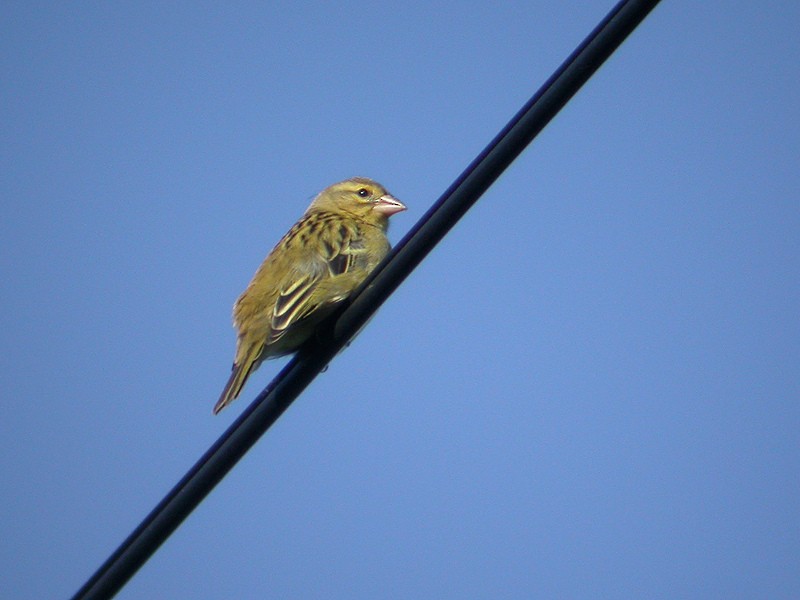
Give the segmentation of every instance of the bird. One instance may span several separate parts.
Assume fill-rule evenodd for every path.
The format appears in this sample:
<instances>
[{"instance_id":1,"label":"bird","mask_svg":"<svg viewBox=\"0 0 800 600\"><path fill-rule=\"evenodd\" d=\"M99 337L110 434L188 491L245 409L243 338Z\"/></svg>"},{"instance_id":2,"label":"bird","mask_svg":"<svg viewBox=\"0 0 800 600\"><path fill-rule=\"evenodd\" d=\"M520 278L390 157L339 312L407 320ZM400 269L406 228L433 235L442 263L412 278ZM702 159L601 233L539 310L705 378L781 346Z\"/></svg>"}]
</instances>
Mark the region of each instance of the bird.
<instances>
[{"instance_id":1,"label":"bird","mask_svg":"<svg viewBox=\"0 0 800 600\"><path fill-rule=\"evenodd\" d=\"M237 345L230 376L213 410L216 415L239 395L248 378L264 360L290 354L296 351L314 334L316 327L353 293L388 253L391 247L386 234L390 216L406 210L406 206L375 181L364 177L355 177L331 185L318 194L304 213L268 254L233 307L233 321L237 334Z\"/></svg>"}]
</instances>

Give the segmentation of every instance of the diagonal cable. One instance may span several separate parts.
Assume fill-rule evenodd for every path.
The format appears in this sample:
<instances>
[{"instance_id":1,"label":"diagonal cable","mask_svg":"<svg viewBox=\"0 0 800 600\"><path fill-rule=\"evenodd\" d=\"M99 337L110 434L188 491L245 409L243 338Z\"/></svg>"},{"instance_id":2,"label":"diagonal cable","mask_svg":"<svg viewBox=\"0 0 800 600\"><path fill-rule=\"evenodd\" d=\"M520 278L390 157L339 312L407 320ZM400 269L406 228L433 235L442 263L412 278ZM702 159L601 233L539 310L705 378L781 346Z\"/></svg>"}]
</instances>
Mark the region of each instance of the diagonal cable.
<instances>
[{"instance_id":1,"label":"diagonal cable","mask_svg":"<svg viewBox=\"0 0 800 600\"><path fill-rule=\"evenodd\" d=\"M74 596L73 600L103 599L113 597L303 391L455 224L650 12L660 0L624 0L619 2L504 128L442 195L369 278L354 299L315 344L300 351L281 371L267 387L186 474Z\"/></svg>"}]
</instances>

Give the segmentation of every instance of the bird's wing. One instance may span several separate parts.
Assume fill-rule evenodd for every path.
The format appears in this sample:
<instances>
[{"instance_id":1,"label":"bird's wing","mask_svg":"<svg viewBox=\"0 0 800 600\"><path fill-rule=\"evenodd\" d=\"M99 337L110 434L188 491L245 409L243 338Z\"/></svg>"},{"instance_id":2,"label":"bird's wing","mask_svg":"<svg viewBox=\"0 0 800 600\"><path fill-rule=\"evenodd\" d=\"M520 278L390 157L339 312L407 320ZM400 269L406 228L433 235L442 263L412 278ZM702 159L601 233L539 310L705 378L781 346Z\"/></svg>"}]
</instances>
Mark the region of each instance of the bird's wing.
<instances>
[{"instance_id":1,"label":"bird's wing","mask_svg":"<svg viewBox=\"0 0 800 600\"><path fill-rule=\"evenodd\" d=\"M338 223L327 221L318 231L319 243L309 250L311 255L297 265L293 272L293 277L281 288L272 313L270 334L267 341L267 345L273 344L281 338L291 326L324 306L340 301L346 297L340 290L331 289L329 293L320 293L320 283L349 272L354 264L354 255L360 249L356 231L343 222Z\"/></svg>"}]
</instances>

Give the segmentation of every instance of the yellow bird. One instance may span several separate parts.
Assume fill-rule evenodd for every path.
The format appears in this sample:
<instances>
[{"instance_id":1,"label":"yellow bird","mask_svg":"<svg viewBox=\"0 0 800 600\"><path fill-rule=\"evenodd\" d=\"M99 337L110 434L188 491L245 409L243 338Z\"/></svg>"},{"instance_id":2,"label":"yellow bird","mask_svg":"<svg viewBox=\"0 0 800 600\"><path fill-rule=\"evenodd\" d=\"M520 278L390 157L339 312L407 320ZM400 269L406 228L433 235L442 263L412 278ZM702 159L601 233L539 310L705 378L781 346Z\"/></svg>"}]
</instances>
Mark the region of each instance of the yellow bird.
<instances>
[{"instance_id":1,"label":"yellow bird","mask_svg":"<svg viewBox=\"0 0 800 600\"><path fill-rule=\"evenodd\" d=\"M301 218L283 237L265 259L233 307L233 319L237 334L237 347L231 375L213 411L215 415L237 397L249 376L266 359L293 353L312 335L317 325L357 288L391 249L386 233L390 216L407 208L378 183L366 178L357 177L334 184L317 195Z\"/></svg>"}]
</instances>

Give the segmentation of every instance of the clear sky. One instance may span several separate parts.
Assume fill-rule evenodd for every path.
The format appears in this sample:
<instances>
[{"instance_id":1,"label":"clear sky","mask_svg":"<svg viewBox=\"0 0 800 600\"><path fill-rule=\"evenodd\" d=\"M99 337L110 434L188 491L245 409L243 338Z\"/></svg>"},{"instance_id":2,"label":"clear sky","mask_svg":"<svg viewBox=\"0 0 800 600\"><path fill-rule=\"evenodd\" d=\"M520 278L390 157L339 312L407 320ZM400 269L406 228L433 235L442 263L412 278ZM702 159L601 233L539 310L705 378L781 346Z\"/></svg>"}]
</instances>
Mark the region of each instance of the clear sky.
<instances>
[{"instance_id":1,"label":"clear sky","mask_svg":"<svg viewBox=\"0 0 800 600\"><path fill-rule=\"evenodd\" d=\"M123 599L316 598L798 598L800 588L800 2L664 1L387 303L349 349L341 354L121 592ZM611 8L612 2L373 3L5 3L0 11L0 377L4 415L0 423L0 597L63 598L73 594L286 362L265 363L237 402L215 418L210 411L228 375L235 345L229 310L262 259L322 187L355 174L376 178L410 208L394 218L389 237L396 242Z\"/></svg>"}]
</instances>

